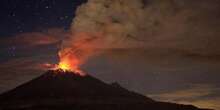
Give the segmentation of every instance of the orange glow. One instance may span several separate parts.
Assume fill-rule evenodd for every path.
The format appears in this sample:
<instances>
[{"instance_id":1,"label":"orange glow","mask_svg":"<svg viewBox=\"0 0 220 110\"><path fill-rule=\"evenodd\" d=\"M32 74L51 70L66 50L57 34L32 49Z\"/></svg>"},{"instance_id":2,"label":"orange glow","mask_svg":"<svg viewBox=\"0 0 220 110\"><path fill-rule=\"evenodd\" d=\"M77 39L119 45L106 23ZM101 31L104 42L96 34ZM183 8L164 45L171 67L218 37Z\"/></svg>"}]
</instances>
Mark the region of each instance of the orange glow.
<instances>
[{"instance_id":1,"label":"orange glow","mask_svg":"<svg viewBox=\"0 0 220 110\"><path fill-rule=\"evenodd\" d=\"M68 70L77 72L79 69L80 61L74 57L72 56L74 55L70 55L66 56L60 58L60 63L58 64L58 68L65 70Z\"/></svg>"},{"instance_id":2,"label":"orange glow","mask_svg":"<svg viewBox=\"0 0 220 110\"><path fill-rule=\"evenodd\" d=\"M82 76L86 75L79 69L80 64L81 66L82 61L80 61L80 59L73 53L72 53L70 48L67 48L59 52L59 56L60 60L59 64L58 64L56 69L62 69L64 71L72 71L76 74L78 74Z\"/></svg>"},{"instance_id":3,"label":"orange glow","mask_svg":"<svg viewBox=\"0 0 220 110\"><path fill-rule=\"evenodd\" d=\"M63 70L71 70L70 64L69 66L68 64L62 62L60 63L59 63L58 67Z\"/></svg>"},{"instance_id":4,"label":"orange glow","mask_svg":"<svg viewBox=\"0 0 220 110\"><path fill-rule=\"evenodd\" d=\"M93 36L89 34L85 33L76 33L78 34L74 34L74 39L70 39L67 41L62 43L68 46L62 46L62 47L58 54L60 60L57 66L56 65L56 69L60 69L64 71L72 71L77 74L82 75L86 75L80 70L80 66L86 62L89 58L97 54L98 53L96 50L97 47L103 47L99 44L102 44L100 38L99 40L97 36ZM97 35L99 35L98 33Z\"/></svg>"}]
</instances>

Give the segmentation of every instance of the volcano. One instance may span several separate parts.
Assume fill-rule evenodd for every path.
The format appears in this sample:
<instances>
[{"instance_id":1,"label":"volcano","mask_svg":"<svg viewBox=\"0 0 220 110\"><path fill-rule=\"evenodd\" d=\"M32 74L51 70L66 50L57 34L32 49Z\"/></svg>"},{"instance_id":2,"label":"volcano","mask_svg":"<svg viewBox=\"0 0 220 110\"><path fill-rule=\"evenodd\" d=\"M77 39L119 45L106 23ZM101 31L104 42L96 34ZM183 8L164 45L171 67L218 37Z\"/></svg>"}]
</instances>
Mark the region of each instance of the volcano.
<instances>
[{"instance_id":1,"label":"volcano","mask_svg":"<svg viewBox=\"0 0 220 110\"><path fill-rule=\"evenodd\" d=\"M207 110L205 109L200 109L194 106L190 105L185 105L155 101L149 98L134 92L128 90L122 87L118 83L108 84L103 82L89 75L84 76L80 76L80 75L70 71L54 70L49 70L44 74L28 82L0 95L0 110L135 110L133 109L140 110Z\"/></svg>"}]
</instances>

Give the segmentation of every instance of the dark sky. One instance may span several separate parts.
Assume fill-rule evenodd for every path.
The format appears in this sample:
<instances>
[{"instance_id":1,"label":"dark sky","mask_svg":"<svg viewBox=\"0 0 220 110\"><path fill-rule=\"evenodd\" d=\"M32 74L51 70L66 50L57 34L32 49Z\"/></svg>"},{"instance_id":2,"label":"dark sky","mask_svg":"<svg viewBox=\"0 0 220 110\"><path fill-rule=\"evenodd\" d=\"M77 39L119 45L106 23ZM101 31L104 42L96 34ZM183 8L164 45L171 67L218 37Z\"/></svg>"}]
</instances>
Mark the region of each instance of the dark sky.
<instances>
[{"instance_id":1,"label":"dark sky","mask_svg":"<svg viewBox=\"0 0 220 110\"><path fill-rule=\"evenodd\" d=\"M145 11L139 17L131 20L126 14L131 15L138 10L129 11L125 14L117 13L117 7L111 6L114 8L100 16L96 15L100 7L96 7L95 3L91 5L91 10L84 10L78 15L81 19L77 21L83 24L76 26L78 30L94 31L97 27L89 25L83 26L87 23L93 23L98 26L101 22L109 20L101 18L110 13L114 23L116 20L120 28L116 28L116 32L112 34L117 36L117 32L125 34L137 35L138 38L130 36L129 40L144 40L145 49L123 50L111 50L97 57L90 59L86 64L82 66L82 69L106 82L112 82L116 81L126 88L139 92L155 99L166 101L171 101L181 103L194 104L201 107L208 107L220 109L220 78L220 51L219 47L220 23L220 4L218 0L179 0L143 0ZM5 91L34 78L44 73L45 69L43 69L42 64L51 63L57 63L57 55L62 41L71 28L77 7L81 4L86 2L86 0L1 0L0 7L0 86L0 92ZM132 6L135 4L134 0L125 0L125 5ZM99 30L103 30L112 26L107 25ZM126 24L135 25L135 28L126 28L130 26ZM91 19L87 19L86 13ZM125 29L132 30L130 33ZM123 37L119 36L116 40ZM87 20L91 20L91 22L86 22ZM118 7L116 0L115 3Z\"/></svg>"},{"instance_id":2,"label":"dark sky","mask_svg":"<svg viewBox=\"0 0 220 110\"><path fill-rule=\"evenodd\" d=\"M77 6L86 1L84 0L73 0L75 1L69 0L62 1L60 0L2 0L0 6L0 11L1 15L0 20L0 31L1 29L0 35L1 39L13 38L14 37L20 34L31 32L38 32L47 31L48 29L55 28L61 28L64 30L68 30L73 19L75 10L76 10ZM21 56L23 55L19 55L20 51L16 49L23 47L19 45L18 44L18 48L15 42L14 44L15 39L11 39L10 42L14 42L4 45L4 40L2 40L1 45L2 49L0 61L9 59L12 57ZM17 38L21 40L24 38ZM5 48L2 47L7 47Z\"/></svg>"},{"instance_id":3,"label":"dark sky","mask_svg":"<svg viewBox=\"0 0 220 110\"><path fill-rule=\"evenodd\" d=\"M7 37L18 33L36 31L41 31L48 28L55 27L62 27L66 29L68 29L70 24L71 24L74 14L75 13L73 13L77 6L86 0L63 0L65 1L57 0L2 0L0 6L0 11L1 15L0 22L1 23L0 28L1 31L0 36L3 37Z\"/></svg>"}]
</instances>

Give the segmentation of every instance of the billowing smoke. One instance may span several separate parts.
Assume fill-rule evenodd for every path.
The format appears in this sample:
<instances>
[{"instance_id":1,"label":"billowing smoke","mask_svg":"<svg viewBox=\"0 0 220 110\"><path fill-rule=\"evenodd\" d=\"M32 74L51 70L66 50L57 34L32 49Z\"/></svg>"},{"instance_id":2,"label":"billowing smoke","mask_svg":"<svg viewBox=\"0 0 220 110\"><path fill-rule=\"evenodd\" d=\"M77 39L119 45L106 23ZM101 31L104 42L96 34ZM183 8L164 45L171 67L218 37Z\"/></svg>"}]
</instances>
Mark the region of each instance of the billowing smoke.
<instances>
[{"instance_id":1,"label":"billowing smoke","mask_svg":"<svg viewBox=\"0 0 220 110\"><path fill-rule=\"evenodd\" d=\"M201 54L220 53L218 42L220 41L217 35L219 35L220 23L218 18L220 18L218 0L179 0L88 0L88 2L82 5L77 9L76 16L73 21L71 27L71 34L69 38L63 41L62 49L60 52L60 56L65 56L70 54L68 53L74 54L82 60L85 60L94 55L100 50L104 49L125 48L127 49L132 48L168 48L181 49L189 51L197 52Z\"/></svg>"}]
</instances>

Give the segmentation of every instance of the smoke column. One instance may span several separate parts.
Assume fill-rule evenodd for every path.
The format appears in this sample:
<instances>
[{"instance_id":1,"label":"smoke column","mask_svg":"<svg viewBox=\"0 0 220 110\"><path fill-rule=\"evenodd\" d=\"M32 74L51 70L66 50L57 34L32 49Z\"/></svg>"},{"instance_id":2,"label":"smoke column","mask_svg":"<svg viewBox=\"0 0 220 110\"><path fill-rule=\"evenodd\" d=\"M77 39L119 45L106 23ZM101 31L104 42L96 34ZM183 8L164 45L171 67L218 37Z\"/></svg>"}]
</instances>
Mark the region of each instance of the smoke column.
<instances>
[{"instance_id":1,"label":"smoke column","mask_svg":"<svg viewBox=\"0 0 220 110\"><path fill-rule=\"evenodd\" d=\"M218 0L213 0L211 3L206 0L201 0L197 2L190 0L88 0L88 2L79 6L71 26L71 33L68 39L63 41L61 50L58 55L62 58L66 56L77 58L80 60L80 64L86 61L90 57L99 54L99 50L102 50L118 48L123 48L127 49L132 48L144 48L161 47L182 49L190 51L195 51L199 53L208 52L207 54L218 51L220 53L217 45L220 40L218 37L213 38L212 34L220 35L218 30L212 30L206 27L213 27L213 21L220 16L214 17L209 13L217 13L219 8Z\"/></svg>"}]
</instances>

